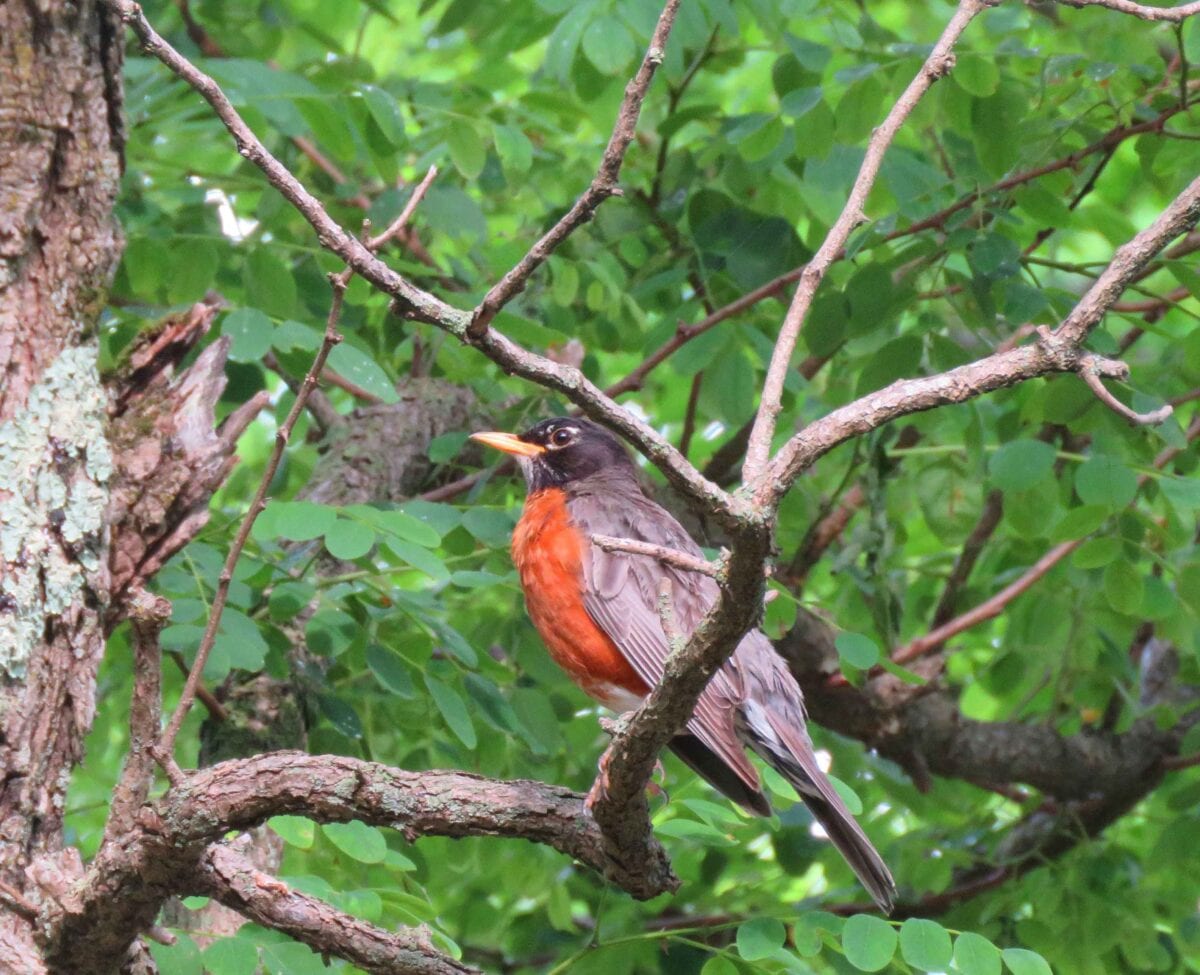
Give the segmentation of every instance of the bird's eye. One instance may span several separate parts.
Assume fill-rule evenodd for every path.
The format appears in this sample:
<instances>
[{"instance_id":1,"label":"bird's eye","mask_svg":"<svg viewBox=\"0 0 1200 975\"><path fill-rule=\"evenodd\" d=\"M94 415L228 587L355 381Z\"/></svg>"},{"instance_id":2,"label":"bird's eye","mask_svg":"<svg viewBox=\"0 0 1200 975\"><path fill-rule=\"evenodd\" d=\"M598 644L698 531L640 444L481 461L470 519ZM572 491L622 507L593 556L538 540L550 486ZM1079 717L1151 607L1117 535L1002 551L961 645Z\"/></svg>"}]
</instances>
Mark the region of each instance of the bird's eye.
<instances>
[{"instance_id":1,"label":"bird's eye","mask_svg":"<svg viewBox=\"0 0 1200 975\"><path fill-rule=\"evenodd\" d=\"M563 447L571 443L573 439L574 433L572 429L563 427L556 430L551 434L550 441L552 446L559 447Z\"/></svg>"}]
</instances>

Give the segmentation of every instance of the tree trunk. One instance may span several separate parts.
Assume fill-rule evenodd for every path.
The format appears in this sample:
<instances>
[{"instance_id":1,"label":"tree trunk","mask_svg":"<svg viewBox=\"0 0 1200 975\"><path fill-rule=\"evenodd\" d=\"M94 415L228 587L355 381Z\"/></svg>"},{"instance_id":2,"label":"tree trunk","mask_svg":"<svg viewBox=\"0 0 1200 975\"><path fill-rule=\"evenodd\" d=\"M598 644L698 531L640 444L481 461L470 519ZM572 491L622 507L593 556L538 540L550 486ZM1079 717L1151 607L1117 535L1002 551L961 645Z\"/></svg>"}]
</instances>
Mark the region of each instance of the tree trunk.
<instances>
[{"instance_id":1,"label":"tree trunk","mask_svg":"<svg viewBox=\"0 0 1200 975\"><path fill-rule=\"evenodd\" d=\"M41 970L30 923L13 910L12 892L36 908L48 893L68 884L79 860L61 847L66 784L93 718L96 674L104 643L104 613L110 596L105 518L112 461L106 435L107 399L97 371L97 319L122 248L112 209L121 177L121 46L119 28L92 0L11 0L0 5L0 771L0 880L8 890L0 918L0 963L20 972Z\"/></svg>"}]
</instances>

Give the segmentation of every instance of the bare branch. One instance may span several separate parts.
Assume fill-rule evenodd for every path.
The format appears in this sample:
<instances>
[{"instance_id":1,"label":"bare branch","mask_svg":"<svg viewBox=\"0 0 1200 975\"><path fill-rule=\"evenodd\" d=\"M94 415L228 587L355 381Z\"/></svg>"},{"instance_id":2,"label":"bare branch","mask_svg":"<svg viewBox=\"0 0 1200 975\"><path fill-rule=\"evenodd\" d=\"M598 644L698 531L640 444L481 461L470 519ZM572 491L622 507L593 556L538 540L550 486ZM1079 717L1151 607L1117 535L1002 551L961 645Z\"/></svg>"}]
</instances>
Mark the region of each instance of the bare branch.
<instances>
[{"instance_id":1,"label":"bare branch","mask_svg":"<svg viewBox=\"0 0 1200 975\"><path fill-rule=\"evenodd\" d=\"M802 272L795 294L781 327L767 372L743 468L743 482L749 484L757 480L767 466L786 377L798 336L816 292L828 269L842 250L853 230L867 219L864 210L868 196L875 182L886 151L901 126L933 83L951 70L954 63L953 48L973 18L990 4L984 0L960 0L957 10L918 72L870 138L861 167L842 211L817 251Z\"/></svg>"},{"instance_id":2,"label":"bare branch","mask_svg":"<svg viewBox=\"0 0 1200 975\"><path fill-rule=\"evenodd\" d=\"M793 436L772 460L755 491L755 503L776 503L799 474L836 445L877 428L897 417L951 403L957 403L1038 376L1055 372L1080 371L1085 364L1098 375L1118 379L1128 376L1127 364L1080 351L1080 346L1129 283L1173 239L1194 226L1200 217L1200 178L1195 179L1149 226L1115 251L1113 259L1055 332L1041 331L1037 342L1002 352L932 377L900 381L824 416Z\"/></svg>"},{"instance_id":3,"label":"bare branch","mask_svg":"<svg viewBox=\"0 0 1200 975\"><path fill-rule=\"evenodd\" d=\"M160 732L161 708L161 649L158 636L170 617L171 605L167 600L140 589L129 598L128 603L133 634L133 663L134 679L129 720L129 749L120 778L114 790L103 843L111 842L114 837L127 833L134 826L137 810L146 802L153 780L155 761L152 751Z\"/></svg>"},{"instance_id":4,"label":"bare branch","mask_svg":"<svg viewBox=\"0 0 1200 975\"><path fill-rule=\"evenodd\" d=\"M342 340L337 329L346 284L331 276L332 298L323 341L286 417L276 434L274 446L254 497L230 548L220 574L205 629L175 711L157 746L157 753L163 761L170 762L175 740L194 700L203 670L214 644L236 566L257 517L265 507L267 491L281 460L292 431L333 347Z\"/></svg>"},{"instance_id":5,"label":"bare branch","mask_svg":"<svg viewBox=\"0 0 1200 975\"><path fill-rule=\"evenodd\" d=\"M956 635L997 616L1014 600L1029 589L1067 556L1084 543L1084 537L1059 544L1042 556L1032 567L1003 589L977 606L896 650L890 657L895 663L904 664L934 650Z\"/></svg>"},{"instance_id":6,"label":"bare branch","mask_svg":"<svg viewBox=\"0 0 1200 975\"><path fill-rule=\"evenodd\" d=\"M414 286L372 254L366 246L332 219L322 205L303 185L265 146L245 122L213 79L198 69L154 30L139 5L131 0L103 0L133 30L146 52L158 59L204 98L233 137L239 154L262 170L270 182L313 227L322 246L340 257L364 278L410 308L416 316L461 334L465 331L469 316Z\"/></svg>"},{"instance_id":7,"label":"bare branch","mask_svg":"<svg viewBox=\"0 0 1200 975\"><path fill-rule=\"evenodd\" d=\"M102 0L130 26L146 50L205 98L234 138L240 153L261 170L268 180L316 230L321 245L344 260L353 271L393 298L393 309L399 314L429 322L476 348L506 371L561 393L590 416L625 437L653 462L681 493L709 511L729 531L755 518L746 505L704 478L668 441L646 424L616 404L583 376L579 369L527 351L493 329L486 329L480 337L469 340L466 328L473 317L416 288L372 254L367 246L345 231L282 163L270 154L238 114L217 84L183 57L154 30L133 0Z\"/></svg>"},{"instance_id":8,"label":"bare branch","mask_svg":"<svg viewBox=\"0 0 1200 975\"><path fill-rule=\"evenodd\" d=\"M726 566L726 584L713 606L697 626L684 646L672 651L665 662L663 679L616 735L601 760L601 772L588 798L592 814L604 834L621 850L635 850L645 842L648 812L644 791L661 750L691 717L701 692L744 635L762 616L764 585L763 567L770 553L770 533L760 521L757 531L744 529L735 539Z\"/></svg>"},{"instance_id":9,"label":"bare branch","mask_svg":"<svg viewBox=\"0 0 1200 975\"><path fill-rule=\"evenodd\" d=\"M685 571L699 573L719 580L723 578L724 567L722 561L710 562L667 547L632 539L593 534L591 538L592 543L607 552L623 552L651 557L663 563Z\"/></svg>"},{"instance_id":10,"label":"bare branch","mask_svg":"<svg viewBox=\"0 0 1200 975\"><path fill-rule=\"evenodd\" d=\"M135 829L102 849L70 896L45 917L43 931L47 960L61 971L95 971L95 958L119 958L126 945L150 924L164 900L186 888L209 845L233 830L248 830L279 814L301 815L322 823L358 821L399 830L408 838L488 836L518 838L549 846L583 863L638 899L647 899L679 887L666 858L644 819L634 847L622 848L602 833L585 809L583 796L566 789L526 780L500 781L457 771L409 772L342 756L314 756L300 752L278 752L221 763L189 774L154 805L141 809Z\"/></svg>"},{"instance_id":11,"label":"bare branch","mask_svg":"<svg viewBox=\"0 0 1200 975\"><path fill-rule=\"evenodd\" d=\"M1013 600L1027 591L1067 556L1084 543L1089 536L1061 543L1047 552L1023 574L999 592L972 609L937 626L928 633L895 650L890 656L895 663L903 664L936 650L953 637L999 615ZM1178 454L1179 448L1167 448L1154 459L1153 468L1161 470ZM1200 436L1200 417L1196 417L1184 435L1188 443ZM1143 473L1138 479L1139 489L1151 479ZM1137 504L1136 497L1129 504Z\"/></svg>"},{"instance_id":12,"label":"bare branch","mask_svg":"<svg viewBox=\"0 0 1200 975\"><path fill-rule=\"evenodd\" d=\"M1085 356L1078 373L1100 401L1116 413L1136 425L1156 425L1166 421L1173 413L1173 406L1168 404L1148 413L1138 413L1119 401L1104 385L1093 361L1094 357ZM1124 379L1128 377L1127 369Z\"/></svg>"},{"instance_id":13,"label":"bare branch","mask_svg":"<svg viewBox=\"0 0 1200 975\"><path fill-rule=\"evenodd\" d=\"M437 950L426 931L405 928L391 933L343 912L314 897L292 889L277 879L261 872L250 859L223 844L213 844L201 858L196 871L196 893L208 895L257 924L284 932L321 954L339 957L374 975L473 975L477 970Z\"/></svg>"},{"instance_id":14,"label":"bare branch","mask_svg":"<svg viewBox=\"0 0 1200 975\"><path fill-rule=\"evenodd\" d=\"M966 584L983 549L999 524L1003 513L1003 492L993 489L987 494L978 520L963 545L945 584L932 618L934 627L942 625L954 617L957 602L962 589Z\"/></svg>"},{"instance_id":15,"label":"bare branch","mask_svg":"<svg viewBox=\"0 0 1200 975\"><path fill-rule=\"evenodd\" d=\"M1131 15L1140 19L1151 21L1179 22L1200 12L1200 2L1187 3L1176 7L1156 7L1125 0L1056 0L1063 5L1081 9L1091 7L1101 7Z\"/></svg>"},{"instance_id":16,"label":"bare branch","mask_svg":"<svg viewBox=\"0 0 1200 975\"><path fill-rule=\"evenodd\" d=\"M416 186L401 212L382 234L368 240L367 247L371 252L376 253L389 241L397 236L405 229L438 173L436 165L431 165L420 183Z\"/></svg>"},{"instance_id":17,"label":"bare branch","mask_svg":"<svg viewBox=\"0 0 1200 975\"><path fill-rule=\"evenodd\" d=\"M561 219L529 249L526 254L487 294L474 312L467 333L472 340L482 337L498 311L523 290L530 276L575 229L592 218L597 207L608 198L619 193L617 181L625 155L635 135L642 104L658 67L662 62L666 44L678 10L680 0L667 0L659 17L646 52L634 77L627 85L614 127L595 176L589 186Z\"/></svg>"}]
</instances>

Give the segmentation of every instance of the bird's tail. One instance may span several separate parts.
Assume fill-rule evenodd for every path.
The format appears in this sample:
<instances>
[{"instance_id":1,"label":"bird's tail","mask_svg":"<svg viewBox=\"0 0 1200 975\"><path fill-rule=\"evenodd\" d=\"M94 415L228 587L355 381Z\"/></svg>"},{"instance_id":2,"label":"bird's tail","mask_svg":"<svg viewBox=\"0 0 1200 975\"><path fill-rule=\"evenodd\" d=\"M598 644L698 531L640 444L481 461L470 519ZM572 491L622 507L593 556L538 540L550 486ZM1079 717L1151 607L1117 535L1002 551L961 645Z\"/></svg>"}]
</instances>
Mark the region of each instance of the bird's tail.
<instances>
[{"instance_id":1,"label":"bird's tail","mask_svg":"<svg viewBox=\"0 0 1200 975\"><path fill-rule=\"evenodd\" d=\"M794 721L753 699L742 703L739 725L747 744L793 786L881 910L887 915L892 911L896 892L894 879L883 860L845 805L828 778L819 767L800 716Z\"/></svg>"}]
</instances>

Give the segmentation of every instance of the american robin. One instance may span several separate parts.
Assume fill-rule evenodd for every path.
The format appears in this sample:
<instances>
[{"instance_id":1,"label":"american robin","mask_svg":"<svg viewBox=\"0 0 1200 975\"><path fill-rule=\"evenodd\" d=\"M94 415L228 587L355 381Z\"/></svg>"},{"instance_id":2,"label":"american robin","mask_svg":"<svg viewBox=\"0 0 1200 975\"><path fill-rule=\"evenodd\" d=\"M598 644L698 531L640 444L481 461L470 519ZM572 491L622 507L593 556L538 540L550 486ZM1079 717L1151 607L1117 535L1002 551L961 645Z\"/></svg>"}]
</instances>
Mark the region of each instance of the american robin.
<instances>
[{"instance_id":1,"label":"american robin","mask_svg":"<svg viewBox=\"0 0 1200 975\"><path fill-rule=\"evenodd\" d=\"M511 548L531 618L554 659L588 695L618 713L635 709L661 679L670 644L658 606L664 575L669 579L676 624L682 636L689 635L718 595L717 582L705 575L676 568L650 556L605 551L590 541L593 534L640 540L699 557L703 553L676 519L642 492L632 461L622 443L605 429L585 419L553 417L520 434L478 433L471 438L516 457L525 477L529 493ZM889 870L818 765L806 729L802 690L764 634L756 630L749 632L706 687L685 730L671 742L672 751L716 789L752 813L768 817L772 810L744 746L753 750L793 786L881 909L890 912L896 888Z\"/></svg>"}]
</instances>

